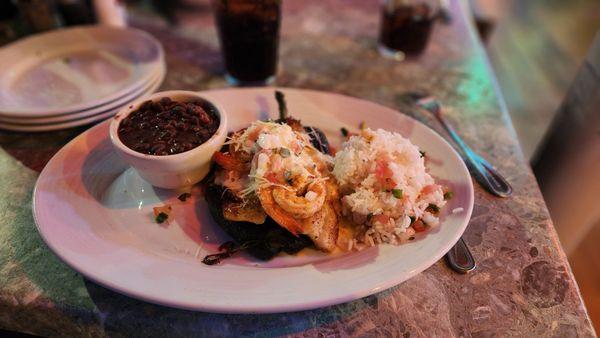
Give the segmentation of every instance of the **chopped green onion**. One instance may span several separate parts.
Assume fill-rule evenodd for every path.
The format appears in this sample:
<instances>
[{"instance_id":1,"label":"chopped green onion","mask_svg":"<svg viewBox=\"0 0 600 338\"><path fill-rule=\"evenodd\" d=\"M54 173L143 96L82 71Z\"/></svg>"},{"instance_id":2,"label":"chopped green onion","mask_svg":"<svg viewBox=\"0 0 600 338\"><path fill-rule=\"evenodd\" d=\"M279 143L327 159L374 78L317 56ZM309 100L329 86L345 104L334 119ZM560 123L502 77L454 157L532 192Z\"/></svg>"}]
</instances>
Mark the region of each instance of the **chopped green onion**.
<instances>
[{"instance_id":1,"label":"chopped green onion","mask_svg":"<svg viewBox=\"0 0 600 338\"><path fill-rule=\"evenodd\" d=\"M420 152L420 158L421 158L425 157L426 153L427 152L422 151L418 151Z\"/></svg>"},{"instance_id":2,"label":"chopped green onion","mask_svg":"<svg viewBox=\"0 0 600 338\"><path fill-rule=\"evenodd\" d=\"M169 217L166 213L162 212L161 212L155 217L155 221L160 224L165 222L168 218Z\"/></svg>"},{"instance_id":3,"label":"chopped green onion","mask_svg":"<svg viewBox=\"0 0 600 338\"><path fill-rule=\"evenodd\" d=\"M345 137L348 137L349 133L349 131L345 128L343 127L339 130L341 130L341 134Z\"/></svg>"},{"instance_id":4,"label":"chopped green onion","mask_svg":"<svg viewBox=\"0 0 600 338\"><path fill-rule=\"evenodd\" d=\"M447 191L443 196L444 200L450 200L453 196L453 192L451 191Z\"/></svg>"},{"instance_id":5,"label":"chopped green onion","mask_svg":"<svg viewBox=\"0 0 600 338\"><path fill-rule=\"evenodd\" d=\"M290 150L286 148L279 148L279 152L280 156L283 156L281 157L286 158L290 156L291 154Z\"/></svg>"},{"instance_id":6,"label":"chopped green onion","mask_svg":"<svg viewBox=\"0 0 600 338\"><path fill-rule=\"evenodd\" d=\"M403 190L401 189L392 189L392 193L395 198L400 199L403 197Z\"/></svg>"}]
</instances>

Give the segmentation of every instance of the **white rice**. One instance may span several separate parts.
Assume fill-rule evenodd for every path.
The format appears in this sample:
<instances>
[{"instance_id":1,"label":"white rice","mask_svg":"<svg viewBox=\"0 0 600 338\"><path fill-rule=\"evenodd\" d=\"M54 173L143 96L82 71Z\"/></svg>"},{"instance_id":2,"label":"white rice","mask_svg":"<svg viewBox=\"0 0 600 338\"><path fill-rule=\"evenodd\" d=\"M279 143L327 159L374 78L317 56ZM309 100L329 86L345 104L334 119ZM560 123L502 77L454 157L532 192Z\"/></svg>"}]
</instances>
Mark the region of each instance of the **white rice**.
<instances>
[{"instance_id":1,"label":"white rice","mask_svg":"<svg viewBox=\"0 0 600 338\"><path fill-rule=\"evenodd\" d=\"M359 136L354 136L345 142L335 156L333 173L340 184L340 190L343 196L342 201L343 213L360 225L362 229L352 245L355 249L380 243L399 244L409 239L415 233L411 226L411 217L421 220L429 226L436 226L439 222L438 217L426 210L431 203L440 208L445 204L442 187L435 184L434 179L427 173L424 159L416 146L399 134L380 129L376 130L364 129ZM400 197L394 195L392 190L401 191ZM382 183L382 176L389 179ZM387 220L382 224L381 219Z\"/></svg>"},{"instance_id":2,"label":"white rice","mask_svg":"<svg viewBox=\"0 0 600 338\"><path fill-rule=\"evenodd\" d=\"M452 214L460 213L460 212L464 211L464 208L460 207L458 208L456 208L452 210Z\"/></svg>"}]
</instances>

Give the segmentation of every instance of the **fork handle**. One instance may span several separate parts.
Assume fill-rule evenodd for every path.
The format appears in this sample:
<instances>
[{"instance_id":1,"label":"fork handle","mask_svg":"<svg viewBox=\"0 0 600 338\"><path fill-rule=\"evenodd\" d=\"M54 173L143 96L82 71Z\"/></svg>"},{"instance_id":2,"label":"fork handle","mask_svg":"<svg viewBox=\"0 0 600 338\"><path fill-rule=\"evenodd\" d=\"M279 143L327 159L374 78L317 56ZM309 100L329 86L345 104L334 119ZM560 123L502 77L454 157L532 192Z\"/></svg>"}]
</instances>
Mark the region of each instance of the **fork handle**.
<instances>
[{"instance_id":1,"label":"fork handle","mask_svg":"<svg viewBox=\"0 0 600 338\"><path fill-rule=\"evenodd\" d=\"M474 166L475 175L479 182L487 188L492 193L500 197L509 197L512 193L512 187L496 170L490 163L478 155L472 152L472 150L468 149L472 154L467 155L472 163L471 165Z\"/></svg>"},{"instance_id":2,"label":"fork handle","mask_svg":"<svg viewBox=\"0 0 600 338\"><path fill-rule=\"evenodd\" d=\"M475 261L468 247L464 241L461 236L455 245L446 254L445 258L447 263L450 268L457 272L465 274L475 269L476 265Z\"/></svg>"},{"instance_id":3,"label":"fork handle","mask_svg":"<svg viewBox=\"0 0 600 338\"><path fill-rule=\"evenodd\" d=\"M438 119L448 132L451 137L459 147L463 154L465 160L472 171L477 181L489 191L499 197L509 197L512 193L512 186L497 171L490 163L476 153L464 142L447 121L439 116L439 114L435 114Z\"/></svg>"}]
</instances>

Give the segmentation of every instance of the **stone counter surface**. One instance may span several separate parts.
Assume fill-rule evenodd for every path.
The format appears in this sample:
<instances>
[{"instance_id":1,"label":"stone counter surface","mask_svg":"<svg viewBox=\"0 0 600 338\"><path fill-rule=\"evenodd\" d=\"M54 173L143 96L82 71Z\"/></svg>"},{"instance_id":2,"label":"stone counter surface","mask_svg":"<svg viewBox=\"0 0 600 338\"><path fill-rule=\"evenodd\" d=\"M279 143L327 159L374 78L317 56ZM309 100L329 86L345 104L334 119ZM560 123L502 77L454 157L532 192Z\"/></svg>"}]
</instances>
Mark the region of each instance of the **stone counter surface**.
<instances>
[{"instance_id":1,"label":"stone counter surface","mask_svg":"<svg viewBox=\"0 0 600 338\"><path fill-rule=\"evenodd\" d=\"M507 199L495 198L475 183L475 206L472 218L464 236L478 263L478 270L466 275L455 274L441 260L422 273L394 288L353 302L304 312L266 315L226 315L178 310L142 302L114 292L90 282L60 261L45 245L38 234L31 213L31 197L36 178L43 166L60 147L88 127L57 132L33 134L0 132L0 328L48 336L253 336L422 336L426 337L467 336L551 336L556 337L595 336L576 284L531 171L524 160L509 118L498 92L484 52L470 27L464 3L452 1L452 24L437 24L430 44L423 57L399 63L384 59L375 51L379 18L377 0L284 1L278 86L307 88L337 92L370 100L398 109L446 135L432 117L410 109L402 93L418 90L432 93L445 104L448 116L469 145L488 158L514 186L514 196ZM145 12L133 12L133 25L153 33L163 44L166 52L168 71L162 90L173 89L200 90L227 86L222 77L222 68L218 43L209 9L201 8L197 12L181 14L181 28L168 28L163 21Z\"/></svg>"}]
</instances>

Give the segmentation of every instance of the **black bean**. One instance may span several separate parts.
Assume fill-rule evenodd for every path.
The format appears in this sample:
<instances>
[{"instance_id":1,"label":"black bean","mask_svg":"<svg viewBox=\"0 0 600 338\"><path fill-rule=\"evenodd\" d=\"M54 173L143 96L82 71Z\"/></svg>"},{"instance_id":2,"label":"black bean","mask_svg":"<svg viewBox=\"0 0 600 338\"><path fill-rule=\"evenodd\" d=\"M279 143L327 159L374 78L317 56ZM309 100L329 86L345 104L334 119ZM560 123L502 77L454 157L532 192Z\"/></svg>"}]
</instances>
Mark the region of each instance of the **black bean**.
<instances>
[{"instance_id":1,"label":"black bean","mask_svg":"<svg viewBox=\"0 0 600 338\"><path fill-rule=\"evenodd\" d=\"M149 148L151 146L147 143L140 143L136 145L134 150L139 151L145 150Z\"/></svg>"},{"instance_id":2,"label":"black bean","mask_svg":"<svg viewBox=\"0 0 600 338\"><path fill-rule=\"evenodd\" d=\"M169 112L174 115L180 115L185 113L185 109L183 106L179 105L176 105L178 106L174 106Z\"/></svg>"},{"instance_id":3,"label":"black bean","mask_svg":"<svg viewBox=\"0 0 600 338\"><path fill-rule=\"evenodd\" d=\"M168 97L164 97L160 99L159 102L161 105L166 106L170 103L171 103L171 99Z\"/></svg>"},{"instance_id":4,"label":"black bean","mask_svg":"<svg viewBox=\"0 0 600 338\"><path fill-rule=\"evenodd\" d=\"M149 149L155 154L163 151L166 147L164 144L155 144Z\"/></svg>"}]
</instances>

